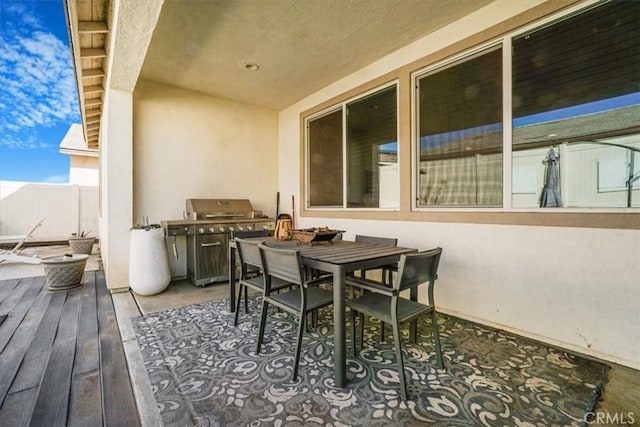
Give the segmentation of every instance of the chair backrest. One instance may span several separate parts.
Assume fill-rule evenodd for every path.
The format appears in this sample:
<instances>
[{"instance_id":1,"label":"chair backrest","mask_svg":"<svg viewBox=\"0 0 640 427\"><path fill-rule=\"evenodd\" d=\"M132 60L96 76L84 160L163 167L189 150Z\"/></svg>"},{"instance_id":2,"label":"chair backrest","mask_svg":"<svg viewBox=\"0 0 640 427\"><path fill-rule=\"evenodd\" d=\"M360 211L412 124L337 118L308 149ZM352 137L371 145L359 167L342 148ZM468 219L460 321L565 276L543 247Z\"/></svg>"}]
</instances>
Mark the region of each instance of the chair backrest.
<instances>
[{"instance_id":1,"label":"chair backrest","mask_svg":"<svg viewBox=\"0 0 640 427\"><path fill-rule=\"evenodd\" d=\"M405 254L401 256L398 269L398 278L393 286L395 290L401 291L419 286L424 283L429 283L429 303L433 305L433 289L437 275L438 268L442 251L442 248L437 248L421 252Z\"/></svg>"},{"instance_id":2,"label":"chair backrest","mask_svg":"<svg viewBox=\"0 0 640 427\"><path fill-rule=\"evenodd\" d=\"M262 263L259 251L258 244L262 242L254 240L251 241L240 239L236 239L235 241L242 273L246 273L246 265L257 267L262 269Z\"/></svg>"},{"instance_id":3,"label":"chair backrest","mask_svg":"<svg viewBox=\"0 0 640 427\"><path fill-rule=\"evenodd\" d=\"M262 229L262 230L231 231L231 239L237 239L235 238L244 239L258 237L266 237L270 236L268 230Z\"/></svg>"},{"instance_id":4,"label":"chair backrest","mask_svg":"<svg viewBox=\"0 0 640 427\"><path fill-rule=\"evenodd\" d=\"M365 243L382 245L387 246L397 246L397 238L392 238L372 236L362 235L355 235L355 241L358 242Z\"/></svg>"},{"instance_id":5,"label":"chair backrest","mask_svg":"<svg viewBox=\"0 0 640 427\"><path fill-rule=\"evenodd\" d=\"M279 249L268 247L262 243L258 245L262 262L263 269L265 276L276 277L293 284L303 285L304 281L304 277L301 262L300 254L298 250ZM267 292L267 286L264 291Z\"/></svg>"}]
</instances>

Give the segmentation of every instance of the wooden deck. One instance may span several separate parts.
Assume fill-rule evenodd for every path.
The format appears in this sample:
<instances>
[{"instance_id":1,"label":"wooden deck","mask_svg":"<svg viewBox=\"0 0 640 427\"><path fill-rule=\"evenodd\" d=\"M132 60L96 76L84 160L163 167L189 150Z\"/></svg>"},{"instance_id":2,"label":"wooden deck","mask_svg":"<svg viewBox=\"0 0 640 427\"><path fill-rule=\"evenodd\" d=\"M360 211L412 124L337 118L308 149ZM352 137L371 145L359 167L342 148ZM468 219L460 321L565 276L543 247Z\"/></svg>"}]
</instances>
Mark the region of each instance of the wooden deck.
<instances>
[{"instance_id":1,"label":"wooden deck","mask_svg":"<svg viewBox=\"0 0 640 427\"><path fill-rule=\"evenodd\" d=\"M106 287L103 270L85 272L83 286L64 291L48 291L43 276L0 281L0 425L13 426L100 426L139 426L140 423L112 299Z\"/></svg>"}]
</instances>

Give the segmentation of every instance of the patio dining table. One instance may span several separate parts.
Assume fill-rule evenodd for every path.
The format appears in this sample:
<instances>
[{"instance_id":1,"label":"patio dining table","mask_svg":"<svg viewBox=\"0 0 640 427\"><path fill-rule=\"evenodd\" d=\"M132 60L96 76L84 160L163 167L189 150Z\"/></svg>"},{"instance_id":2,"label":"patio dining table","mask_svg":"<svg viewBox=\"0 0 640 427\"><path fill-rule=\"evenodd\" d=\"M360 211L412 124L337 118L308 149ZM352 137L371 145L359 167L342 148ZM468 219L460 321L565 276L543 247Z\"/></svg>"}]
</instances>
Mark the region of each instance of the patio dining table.
<instances>
[{"instance_id":1,"label":"patio dining table","mask_svg":"<svg viewBox=\"0 0 640 427\"><path fill-rule=\"evenodd\" d=\"M296 240L281 241L271 237L261 237L248 240L264 241L267 246L286 249L299 249L303 266L333 274L333 293L334 345L335 387L346 387L346 347L345 324L345 286L347 274L360 270L375 269L398 261L402 254L417 251L412 248L386 246L373 244L341 240L333 242L323 242L312 245L308 244L299 244ZM236 286L235 267L235 243L231 241L229 251L230 310L235 311Z\"/></svg>"}]
</instances>

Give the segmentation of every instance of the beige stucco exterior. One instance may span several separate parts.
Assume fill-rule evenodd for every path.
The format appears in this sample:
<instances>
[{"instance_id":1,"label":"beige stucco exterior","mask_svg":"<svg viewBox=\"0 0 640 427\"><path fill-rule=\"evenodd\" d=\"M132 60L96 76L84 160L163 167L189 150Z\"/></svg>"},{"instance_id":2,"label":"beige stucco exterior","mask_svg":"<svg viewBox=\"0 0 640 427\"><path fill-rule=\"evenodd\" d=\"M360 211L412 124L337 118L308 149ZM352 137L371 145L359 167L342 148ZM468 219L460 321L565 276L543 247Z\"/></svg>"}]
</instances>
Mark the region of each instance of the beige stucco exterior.
<instances>
[{"instance_id":1,"label":"beige stucco exterior","mask_svg":"<svg viewBox=\"0 0 640 427\"><path fill-rule=\"evenodd\" d=\"M133 162L134 178L134 221L140 222L144 216L152 222L182 218L186 198L249 198L256 209L261 210L270 215L274 216L278 171L278 119L277 112L259 107L209 96L150 81L139 81L133 99L134 107Z\"/></svg>"},{"instance_id":2,"label":"beige stucco exterior","mask_svg":"<svg viewBox=\"0 0 640 427\"><path fill-rule=\"evenodd\" d=\"M60 144L59 149L60 153L69 155L70 159L69 174L69 183L86 186L95 187L99 186L99 164L98 151L94 149L89 149L85 141L81 124L72 124Z\"/></svg>"},{"instance_id":3,"label":"beige stucco exterior","mask_svg":"<svg viewBox=\"0 0 640 427\"><path fill-rule=\"evenodd\" d=\"M560 212L562 221L548 225L525 219L544 214L528 213L483 212L474 216L451 212L416 214L411 211L411 144L409 123L401 127L399 162L401 183L399 211L382 214L303 211L301 116L310 110L390 74L407 76L428 57L476 36L481 41L491 28L544 1L498 1L454 24L444 28L328 86L279 112L139 79L134 89L109 92L107 116L103 118L101 148L102 192L101 238L109 289L116 290L127 288L128 250L128 228L148 215L151 222L181 218L186 197L246 197L272 217L278 190L285 200L295 197L300 226L330 226L346 230L346 239L362 233L397 237L399 245L426 249L440 245L444 250L435 299L441 310L640 369L640 287L640 226L626 226L639 218L637 211L605 213L595 219L578 212L579 225L570 224L572 217ZM402 104L400 113L407 121L409 105ZM404 82L398 90L407 97L410 89ZM618 222L607 223L607 214Z\"/></svg>"}]
</instances>

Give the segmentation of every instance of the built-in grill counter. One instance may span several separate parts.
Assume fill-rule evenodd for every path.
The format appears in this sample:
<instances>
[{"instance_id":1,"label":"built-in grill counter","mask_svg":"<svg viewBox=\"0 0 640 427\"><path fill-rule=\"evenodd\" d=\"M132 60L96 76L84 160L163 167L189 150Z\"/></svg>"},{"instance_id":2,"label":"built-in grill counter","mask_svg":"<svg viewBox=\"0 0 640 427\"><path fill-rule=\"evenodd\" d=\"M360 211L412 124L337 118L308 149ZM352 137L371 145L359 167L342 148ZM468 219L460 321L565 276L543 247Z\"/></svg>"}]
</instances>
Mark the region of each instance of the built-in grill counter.
<instances>
[{"instance_id":1,"label":"built-in grill counter","mask_svg":"<svg viewBox=\"0 0 640 427\"><path fill-rule=\"evenodd\" d=\"M228 259L229 243L232 233L236 231L246 231L266 229L272 232L275 228L275 220L262 215L260 211L255 211L248 199L186 199L185 219L161 221L169 244L173 249L173 257L178 258L178 249L175 244L176 238L180 236L186 236L186 257L187 277L190 282L197 286L204 286L211 283L228 281Z\"/></svg>"}]
</instances>

